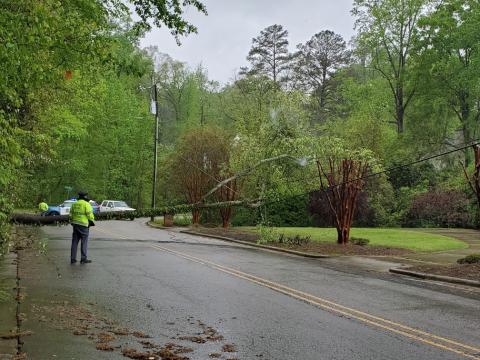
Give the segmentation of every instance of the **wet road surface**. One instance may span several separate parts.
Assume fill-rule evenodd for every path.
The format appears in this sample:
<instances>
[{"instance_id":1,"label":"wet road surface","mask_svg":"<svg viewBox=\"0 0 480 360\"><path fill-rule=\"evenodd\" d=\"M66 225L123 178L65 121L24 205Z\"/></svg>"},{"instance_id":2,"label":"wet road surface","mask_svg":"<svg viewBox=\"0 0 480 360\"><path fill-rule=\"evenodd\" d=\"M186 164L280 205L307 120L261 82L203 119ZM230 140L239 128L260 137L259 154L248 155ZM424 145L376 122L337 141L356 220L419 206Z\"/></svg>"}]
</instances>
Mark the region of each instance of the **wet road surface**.
<instances>
[{"instance_id":1,"label":"wet road surface","mask_svg":"<svg viewBox=\"0 0 480 360\"><path fill-rule=\"evenodd\" d=\"M33 359L113 359L124 358L121 352L128 347L142 349L142 338L116 335L113 352L96 350L96 336L87 337L93 327L98 331L110 331L114 327L140 331L151 337L147 340L159 346L169 343L189 349L181 355L193 359L445 359L480 359L480 293L401 277L357 267L334 259L308 259L268 252L211 239L150 228L145 225L145 218L134 221L101 221L91 231L89 254L93 264L69 265L70 227L46 227L42 229L44 240L48 240L46 255L39 255L37 251L26 251L20 254L22 284L26 294L21 306L26 318L21 327L33 331L33 335L23 338L23 350ZM85 334L71 335L79 326L78 321L90 321ZM208 338L208 332L219 335Z\"/></svg>"}]
</instances>

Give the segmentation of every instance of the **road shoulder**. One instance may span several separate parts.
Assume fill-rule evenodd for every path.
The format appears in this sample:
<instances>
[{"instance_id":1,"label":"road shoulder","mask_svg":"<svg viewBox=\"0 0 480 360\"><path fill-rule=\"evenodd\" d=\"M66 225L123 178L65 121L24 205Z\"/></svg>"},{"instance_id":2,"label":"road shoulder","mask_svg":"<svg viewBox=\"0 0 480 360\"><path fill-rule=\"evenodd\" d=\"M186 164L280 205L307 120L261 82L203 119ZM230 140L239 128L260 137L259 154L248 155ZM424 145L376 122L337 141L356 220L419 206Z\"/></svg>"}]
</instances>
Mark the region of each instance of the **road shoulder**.
<instances>
[{"instance_id":1,"label":"road shoulder","mask_svg":"<svg viewBox=\"0 0 480 360\"><path fill-rule=\"evenodd\" d=\"M16 267L17 257L16 253L10 253L0 259L0 359L6 359L13 358L17 352L17 338L15 335L17 332L17 305L16 294L17 282Z\"/></svg>"}]
</instances>

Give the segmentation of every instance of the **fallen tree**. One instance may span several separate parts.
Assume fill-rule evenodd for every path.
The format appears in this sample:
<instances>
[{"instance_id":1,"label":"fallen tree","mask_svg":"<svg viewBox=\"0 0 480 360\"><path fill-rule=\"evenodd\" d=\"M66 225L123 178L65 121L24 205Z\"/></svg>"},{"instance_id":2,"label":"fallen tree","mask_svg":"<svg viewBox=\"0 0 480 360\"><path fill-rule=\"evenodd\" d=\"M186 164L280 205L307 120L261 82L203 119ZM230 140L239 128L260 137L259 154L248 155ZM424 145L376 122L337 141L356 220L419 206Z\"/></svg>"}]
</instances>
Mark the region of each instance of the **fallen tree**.
<instances>
[{"instance_id":1,"label":"fallen tree","mask_svg":"<svg viewBox=\"0 0 480 360\"><path fill-rule=\"evenodd\" d=\"M125 212L103 212L95 215L95 221L112 220L132 220L136 218L171 215L188 212L195 210L200 210L204 208L215 208L219 209L237 207L244 207L255 208L260 206L261 202L258 200L251 201L239 200L234 201L229 201L206 204L200 203L161 207L152 209L140 209L135 211ZM30 214L22 214L19 213L10 215L10 222L16 224L43 226L42 225L64 225L69 223L69 215L51 216L45 216Z\"/></svg>"}]
</instances>

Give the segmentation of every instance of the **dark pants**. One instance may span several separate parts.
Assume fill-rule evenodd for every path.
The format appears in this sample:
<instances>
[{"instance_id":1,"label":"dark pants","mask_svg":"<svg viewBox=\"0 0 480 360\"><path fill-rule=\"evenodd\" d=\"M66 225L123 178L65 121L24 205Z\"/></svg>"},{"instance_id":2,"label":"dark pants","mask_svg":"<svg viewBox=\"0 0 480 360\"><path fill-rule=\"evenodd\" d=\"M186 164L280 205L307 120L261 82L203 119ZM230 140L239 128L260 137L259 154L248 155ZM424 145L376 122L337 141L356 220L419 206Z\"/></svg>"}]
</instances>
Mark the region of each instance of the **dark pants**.
<instances>
[{"instance_id":1,"label":"dark pants","mask_svg":"<svg viewBox=\"0 0 480 360\"><path fill-rule=\"evenodd\" d=\"M71 260L76 260L78 244L79 241L81 241L81 260L87 260L87 249L89 232L89 228L81 225L73 224L73 229L71 249Z\"/></svg>"}]
</instances>

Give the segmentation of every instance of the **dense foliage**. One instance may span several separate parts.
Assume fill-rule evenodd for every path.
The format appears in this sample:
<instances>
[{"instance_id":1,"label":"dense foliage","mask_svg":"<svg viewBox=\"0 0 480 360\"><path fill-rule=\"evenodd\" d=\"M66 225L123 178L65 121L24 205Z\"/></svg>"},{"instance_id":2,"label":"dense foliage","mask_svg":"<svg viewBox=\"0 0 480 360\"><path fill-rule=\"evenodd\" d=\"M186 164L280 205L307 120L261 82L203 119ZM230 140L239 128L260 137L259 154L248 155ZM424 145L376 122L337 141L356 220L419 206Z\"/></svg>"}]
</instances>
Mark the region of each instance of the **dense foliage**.
<instances>
[{"instance_id":1,"label":"dense foliage","mask_svg":"<svg viewBox=\"0 0 480 360\"><path fill-rule=\"evenodd\" d=\"M139 92L139 86L147 80L152 69L152 61L137 46L143 29L148 28L150 22L165 25L177 36L195 32L196 28L181 17L184 7L192 6L205 13L204 6L199 1L131 0L141 20L132 24L127 3L115 0L46 1L21 0L17 1L0 1L0 130L0 242L8 235L7 218L13 207L32 208L41 198L53 203L63 201L72 189L86 188L97 198L110 196L126 198L141 205L146 195L145 182L150 168L151 122L148 113L148 96Z\"/></svg>"}]
</instances>

